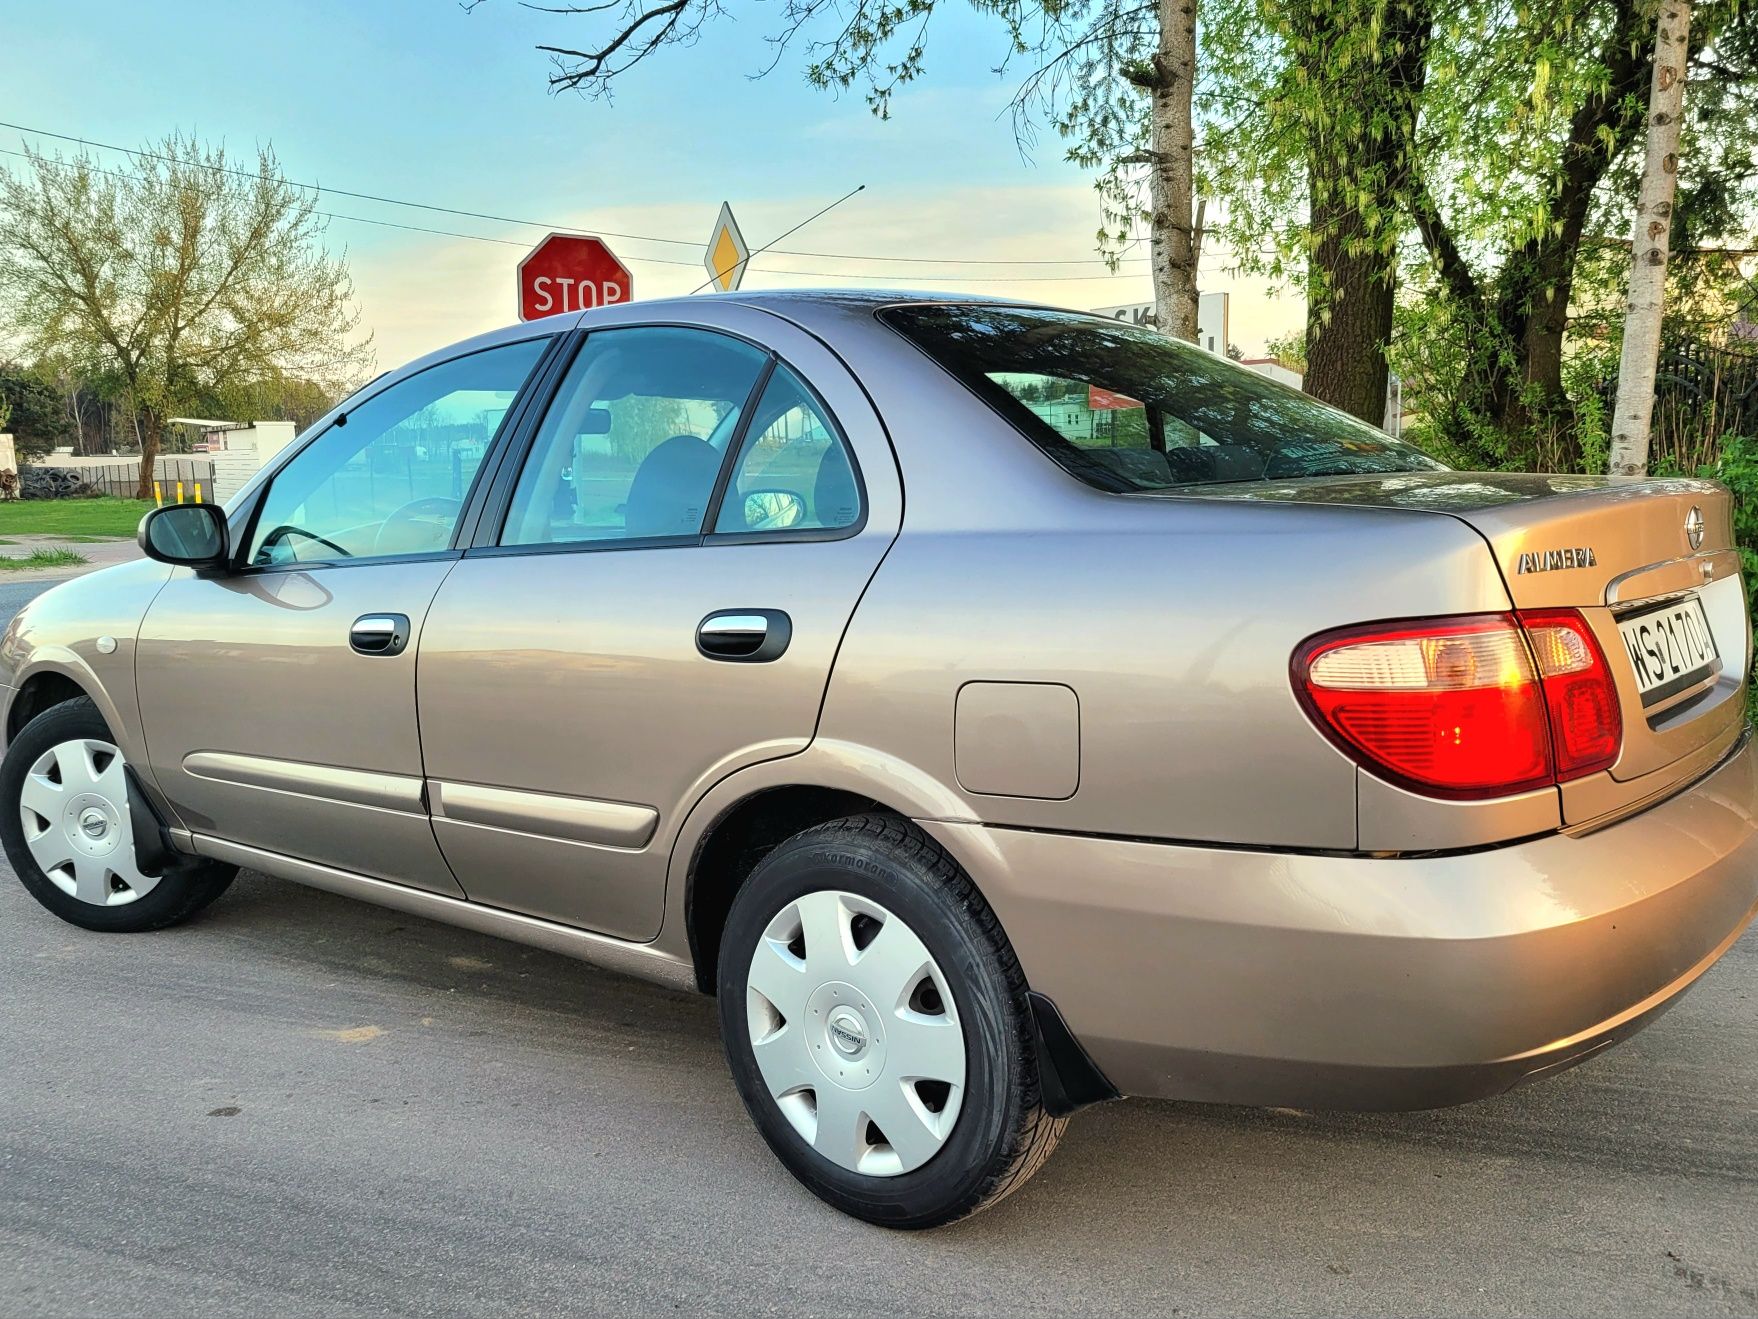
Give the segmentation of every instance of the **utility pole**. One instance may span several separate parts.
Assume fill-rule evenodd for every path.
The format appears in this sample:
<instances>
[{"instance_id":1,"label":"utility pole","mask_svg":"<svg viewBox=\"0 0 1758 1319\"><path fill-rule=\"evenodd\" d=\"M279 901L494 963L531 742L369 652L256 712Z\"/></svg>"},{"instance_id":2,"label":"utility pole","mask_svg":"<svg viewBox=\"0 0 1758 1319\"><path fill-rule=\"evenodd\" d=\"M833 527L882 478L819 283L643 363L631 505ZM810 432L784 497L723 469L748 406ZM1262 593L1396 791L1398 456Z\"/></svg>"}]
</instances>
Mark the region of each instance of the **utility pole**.
<instances>
[{"instance_id":1,"label":"utility pole","mask_svg":"<svg viewBox=\"0 0 1758 1319\"><path fill-rule=\"evenodd\" d=\"M1672 212L1675 193L1692 0L1661 0L1656 30L1645 161L1632 235L1630 280L1609 458L1611 474L1637 476L1646 474L1657 367L1663 317Z\"/></svg>"}]
</instances>

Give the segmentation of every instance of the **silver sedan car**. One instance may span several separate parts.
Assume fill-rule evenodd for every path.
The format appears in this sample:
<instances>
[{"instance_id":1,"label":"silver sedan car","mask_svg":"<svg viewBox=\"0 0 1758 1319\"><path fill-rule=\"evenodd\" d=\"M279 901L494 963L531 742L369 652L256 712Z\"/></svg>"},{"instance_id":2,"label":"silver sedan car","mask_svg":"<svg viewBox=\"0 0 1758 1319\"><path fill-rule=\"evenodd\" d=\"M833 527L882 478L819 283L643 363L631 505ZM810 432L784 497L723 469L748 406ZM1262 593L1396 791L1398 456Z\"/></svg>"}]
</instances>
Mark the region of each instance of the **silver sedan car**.
<instances>
[{"instance_id":1,"label":"silver sedan car","mask_svg":"<svg viewBox=\"0 0 1758 1319\"><path fill-rule=\"evenodd\" d=\"M141 525L146 558L62 585L19 614L0 642L0 837L23 884L56 916L96 931L145 931L193 916L244 867L716 995L731 1077L765 1141L807 1187L840 1210L899 1228L942 1224L995 1202L1031 1176L1079 1106L1125 1094L1302 1107L1411 1108L1469 1101L1580 1062L1651 1021L1729 949L1758 905L1758 774L1744 713L1752 644L1727 491L1707 481L1456 473L1382 433L1192 346L1096 316L1003 302L819 291L638 303L514 326L441 351L375 381L316 424L226 505L155 510Z\"/></svg>"}]
</instances>

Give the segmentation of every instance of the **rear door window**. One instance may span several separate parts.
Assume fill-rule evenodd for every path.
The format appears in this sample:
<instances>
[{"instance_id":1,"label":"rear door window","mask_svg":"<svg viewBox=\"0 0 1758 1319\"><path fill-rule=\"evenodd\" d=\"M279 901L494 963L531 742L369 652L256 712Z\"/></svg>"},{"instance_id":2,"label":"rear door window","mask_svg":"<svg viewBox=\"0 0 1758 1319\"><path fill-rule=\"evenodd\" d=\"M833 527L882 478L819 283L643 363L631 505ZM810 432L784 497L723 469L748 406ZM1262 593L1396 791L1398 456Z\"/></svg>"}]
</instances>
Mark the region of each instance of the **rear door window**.
<instances>
[{"instance_id":1,"label":"rear door window","mask_svg":"<svg viewBox=\"0 0 1758 1319\"><path fill-rule=\"evenodd\" d=\"M500 544L511 546L668 539L701 535L720 469L769 358L760 350L724 335L686 328L637 327L594 332L581 348L541 426L515 489Z\"/></svg>"}]
</instances>

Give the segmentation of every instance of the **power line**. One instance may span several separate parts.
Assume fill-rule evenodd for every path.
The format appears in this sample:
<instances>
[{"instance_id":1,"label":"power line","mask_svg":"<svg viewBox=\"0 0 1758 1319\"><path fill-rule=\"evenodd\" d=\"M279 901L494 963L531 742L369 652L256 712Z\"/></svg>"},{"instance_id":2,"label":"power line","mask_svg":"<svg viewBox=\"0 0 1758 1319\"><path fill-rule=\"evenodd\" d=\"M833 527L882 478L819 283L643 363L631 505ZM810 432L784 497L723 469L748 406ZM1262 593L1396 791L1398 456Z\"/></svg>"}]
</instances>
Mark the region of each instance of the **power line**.
<instances>
[{"instance_id":1,"label":"power line","mask_svg":"<svg viewBox=\"0 0 1758 1319\"><path fill-rule=\"evenodd\" d=\"M773 249L773 242L789 236L865 190L865 184L861 184L794 225L771 242L750 253L734 266L734 273L740 273L741 269L749 269L752 258ZM691 291L692 295L700 292L710 284L718 282L720 274L717 270L711 272L710 278Z\"/></svg>"},{"instance_id":2,"label":"power line","mask_svg":"<svg viewBox=\"0 0 1758 1319\"><path fill-rule=\"evenodd\" d=\"M1047 282L1097 282L1133 277L1114 273L1083 275L958 275L929 272L908 275L909 279L925 284L969 283L990 284L1033 284ZM521 241L315 209L312 213L322 218L525 249L527 245ZM769 275L809 278L895 282L895 276L848 271L807 270L756 265L754 259L748 270ZM630 255L625 258L633 262L696 268L698 262L645 256ZM23 159L38 159L25 152L0 147L0 154ZM87 165L95 173L116 178L129 177L118 171ZM47 165L64 169L79 168L72 161L42 161ZM239 171L229 171L252 179L259 176ZM850 261L869 258L849 257Z\"/></svg>"},{"instance_id":3,"label":"power line","mask_svg":"<svg viewBox=\"0 0 1758 1319\"><path fill-rule=\"evenodd\" d=\"M282 180L293 186L314 192L462 217L568 233L591 233L602 237L704 249L705 242L604 230L585 230L576 225L533 220L434 204L292 180ZM773 254L820 259L928 265L1064 266L1100 264L1105 258L1065 259L1031 259L973 258L949 256L915 257L884 256L771 248ZM0 128L140 158L187 165L195 163L200 167L248 179L258 178L255 172L226 166L176 160L164 154L116 145L0 120ZM1122 258L1132 263L1145 261L1149 258Z\"/></svg>"}]
</instances>

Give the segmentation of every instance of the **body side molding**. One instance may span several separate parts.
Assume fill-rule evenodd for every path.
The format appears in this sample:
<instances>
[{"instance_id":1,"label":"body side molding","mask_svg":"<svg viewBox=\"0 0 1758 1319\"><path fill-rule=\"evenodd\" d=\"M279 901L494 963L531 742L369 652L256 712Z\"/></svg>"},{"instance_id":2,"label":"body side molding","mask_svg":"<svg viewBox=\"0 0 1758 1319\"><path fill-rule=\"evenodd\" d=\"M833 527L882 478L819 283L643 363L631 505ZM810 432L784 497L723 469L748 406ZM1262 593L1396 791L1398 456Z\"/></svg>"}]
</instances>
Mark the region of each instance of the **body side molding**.
<instances>
[{"instance_id":1,"label":"body side molding","mask_svg":"<svg viewBox=\"0 0 1758 1319\"><path fill-rule=\"evenodd\" d=\"M191 775L225 783L274 790L387 810L423 814L422 780L416 777L203 749L185 755L181 767Z\"/></svg>"},{"instance_id":2,"label":"body side molding","mask_svg":"<svg viewBox=\"0 0 1758 1319\"><path fill-rule=\"evenodd\" d=\"M638 849L646 845L658 825L658 812L650 806L429 779L426 786L434 818L611 847Z\"/></svg>"}]
</instances>

